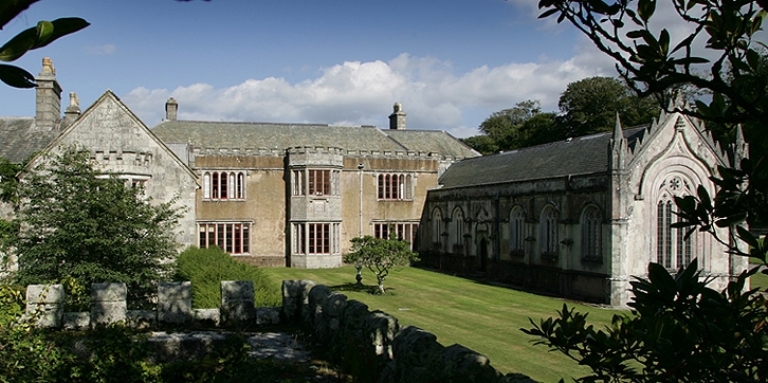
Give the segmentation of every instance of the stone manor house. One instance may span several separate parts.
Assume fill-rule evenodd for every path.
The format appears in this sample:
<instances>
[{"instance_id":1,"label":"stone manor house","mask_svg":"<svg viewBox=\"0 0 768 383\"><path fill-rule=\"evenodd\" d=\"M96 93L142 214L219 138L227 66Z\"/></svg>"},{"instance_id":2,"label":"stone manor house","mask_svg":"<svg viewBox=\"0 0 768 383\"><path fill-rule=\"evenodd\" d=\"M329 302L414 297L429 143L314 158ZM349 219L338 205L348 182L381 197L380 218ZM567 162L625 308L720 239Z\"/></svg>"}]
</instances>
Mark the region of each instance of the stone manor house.
<instances>
[{"instance_id":1,"label":"stone manor house","mask_svg":"<svg viewBox=\"0 0 768 383\"><path fill-rule=\"evenodd\" d=\"M247 262L265 266L287 266L307 268L335 267L342 265L342 256L351 246L350 239L363 235L386 237L392 229L402 238L414 242L427 190L436 187L438 177L452 162L480 155L444 131L405 129L406 115L398 103L390 117L390 130L368 126L335 126L314 124L184 121L177 118L179 105L172 97L166 104L166 119L150 130L112 91L107 91L82 113L76 95L70 93L70 104L61 116L61 89L51 59L44 59L42 70L36 78L36 117L0 117L0 156L19 163L34 155L31 165L45 158L44 153L56 154L73 146L90 151L93 159L106 170L117 173L130 185L143 187L146 195L161 203L177 197L176 204L186 209L179 226L178 240L182 245L217 246Z\"/></svg>"},{"instance_id":2,"label":"stone manor house","mask_svg":"<svg viewBox=\"0 0 768 383\"><path fill-rule=\"evenodd\" d=\"M426 266L446 272L483 275L489 279L555 295L622 306L629 302L628 286L633 277L646 275L648 262L659 262L673 271L697 258L705 276L713 278L718 288L748 266L745 259L726 254L725 248L709 236L696 233L688 239L670 225L676 220L673 197L693 194L698 184L714 191L710 177L719 165L731 165L747 155L747 145L740 134L735 147L722 148L705 129L703 123L679 113L663 113L648 126L623 129L618 119L613 131L483 157L444 131L406 129L404 109L397 103L390 117L390 129L312 124L193 121L178 120L179 104L172 98L166 102L166 120L150 129L109 90L82 113L75 94L61 117L61 90L51 60L45 59L37 80L35 117L0 117L0 156L19 163L34 155L30 165L73 145L89 151L99 165L125 179L127 185L139 186L155 201L175 200L186 211L180 222L178 240L182 245L217 246L246 262L259 265L316 268L340 266L352 238L364 235L387 237L390 231L411 242ZM685 107L678 103L667 110Z\"/></svg>"}]
</instances>

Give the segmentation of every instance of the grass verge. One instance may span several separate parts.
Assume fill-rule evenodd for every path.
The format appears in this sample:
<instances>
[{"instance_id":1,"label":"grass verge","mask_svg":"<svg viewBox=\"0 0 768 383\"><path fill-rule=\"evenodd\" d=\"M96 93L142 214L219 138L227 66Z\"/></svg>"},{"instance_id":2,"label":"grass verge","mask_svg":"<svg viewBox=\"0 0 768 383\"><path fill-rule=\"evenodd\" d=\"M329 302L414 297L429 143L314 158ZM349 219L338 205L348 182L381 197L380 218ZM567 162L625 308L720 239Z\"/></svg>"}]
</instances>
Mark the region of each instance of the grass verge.
<instances>
[{"instance_id":1,"label":"grass verge","mask_svg":"<svg viewBox=\"0 0 768 383\"><path fill-rule=\"evenodd\" d=\"M590 306L555 298L541 296L415 268L406 268L393 272L385 282L388 294L383 296L370 294L376 285L375 275L367 271L363 273L363 288L355 285L355 270L352 266L343 268L314 270L283 268L265 269L278 286L283 279L310 279L344 293L350 298L365 302L371 310L380 309L396 317L402 326L413 325L434 333L445 347L457 343L473 349L489 357L493 366L502 372L520 372L542 382L556 381L561 378L578 377L586 374L588 370L558 352L549 352L545 346L533 346L531 337L521 332L520 328L531 328L529 318L533 318L538 324L539 319L553 316L566 303L580 311L589 313L589 321L598 328L609 324L612 316L620 311Z\"/></svg>"}]
</instances>

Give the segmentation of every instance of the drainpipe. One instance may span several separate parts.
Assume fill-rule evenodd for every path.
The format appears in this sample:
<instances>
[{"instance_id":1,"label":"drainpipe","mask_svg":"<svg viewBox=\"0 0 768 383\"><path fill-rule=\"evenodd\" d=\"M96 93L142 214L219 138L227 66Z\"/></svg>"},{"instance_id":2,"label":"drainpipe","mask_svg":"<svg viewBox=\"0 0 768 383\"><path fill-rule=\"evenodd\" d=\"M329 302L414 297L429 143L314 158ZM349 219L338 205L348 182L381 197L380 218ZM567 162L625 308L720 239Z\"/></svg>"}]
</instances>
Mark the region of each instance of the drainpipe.
<instances>
[{"instance_id":1,"label":"drainpipe","mask_svg":"<svg viewBox=\"0 0 768 383\"><path fill-rule=\"evenodd\" d=\"M363 170L365 166L362 162L357 165L359 176L359 233L358 237L362 237L363 225Z\"/></svg>"}]
</instances>

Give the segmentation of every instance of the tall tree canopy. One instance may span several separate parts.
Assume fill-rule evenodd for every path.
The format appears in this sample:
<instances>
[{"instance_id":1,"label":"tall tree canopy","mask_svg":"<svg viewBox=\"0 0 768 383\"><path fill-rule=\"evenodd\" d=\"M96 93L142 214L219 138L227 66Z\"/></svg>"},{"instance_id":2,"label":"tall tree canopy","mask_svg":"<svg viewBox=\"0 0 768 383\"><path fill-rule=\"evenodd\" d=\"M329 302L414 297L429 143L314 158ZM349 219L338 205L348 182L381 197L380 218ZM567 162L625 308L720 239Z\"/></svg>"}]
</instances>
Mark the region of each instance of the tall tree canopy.
<instances>
[{"instance_id":1,"label":"tall tree canopy","mask_svg":"<svg viewBox=\"0 0 768 383\"><path fill-rule=\"evenodd\" d=\"M624 126L650 123L654 117L658 116L659 108L654 99L649 97L638 97L618 79L606 77L592 77L570 83L559 99L560 115L550 112L542 112L540 102L536 100L528 100L518 103L512 108L495 112L480 124L479 129L482 134L464 139L464 143L484 154L489 154L552 142L572 137L613 130L618 112Z\"/></svg>"},{"instance_id":2,"label":"tall tree canopy","mask_svg":"<svg viewBox=\"0 0 768 383\"><path fill-rule=\"evenodd\" d=\"M636 96L619 79L607 77L590 77L569 84L559 99L559 105L562 115L561 126L565 131L565 136L574 137L612 130L615 125L617 112L624 126L630 126L650 123L654 117L658 116L659 108L655 99L648 97L641 98Z\"/></svg>"},{"instance_id":3,"label":"tall tree canopy","mask_svg":"<svg viewBox=\"0 0 768 383\"><path fill-rule=\"evenodd\" d=\"M540 101L535 100L528 100L518 103L512 108L495 112L480 124L479 129L482 134L464 139L464 143L484 154L490 154L548 142L562 138L556 131L555 124L555 113L541 113Z\"/></svg>"}]
</instances>

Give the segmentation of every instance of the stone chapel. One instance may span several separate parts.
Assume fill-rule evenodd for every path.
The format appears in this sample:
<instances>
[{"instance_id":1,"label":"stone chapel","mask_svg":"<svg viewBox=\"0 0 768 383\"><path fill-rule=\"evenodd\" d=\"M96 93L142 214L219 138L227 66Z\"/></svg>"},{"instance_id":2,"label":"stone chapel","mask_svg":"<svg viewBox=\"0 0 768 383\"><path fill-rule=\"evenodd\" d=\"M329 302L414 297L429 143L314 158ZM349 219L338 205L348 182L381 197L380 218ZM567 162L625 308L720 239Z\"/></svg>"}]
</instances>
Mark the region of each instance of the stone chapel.
<instances>
[{"instance_id":1,"label":"stone chapel","mask_svg":"<svg viewBox=\"0 0 768 383\"><path fill-rule=\"evenodd\" d=\"M465 272L478 273L490 279L549 294L624 307L629 300L629 283L633 278L646 276L648 263L656 262L675 272L696 257L704 277L712 278L715 288L724 288L730 278L748 267L746 258L727 254L726 248L706 233L695 233L686 239L684 231L670 227L676 221L674 196L695 195L697 186L702 185L713 195L715 187L710 179L719 165L732 166L748 154L747 146L740 131L734 147L722 148L706 130L703 123L679 112L687 106L678 100L664 111L651 125L623 129L618 118L613 132L590 135L489 156L466 159L450 166L439 180L439 187L429 190L421 219L418 247L424 265L446 272ZM728 238L724 228L720 238Z\"/></svg>"}]
</instances>

